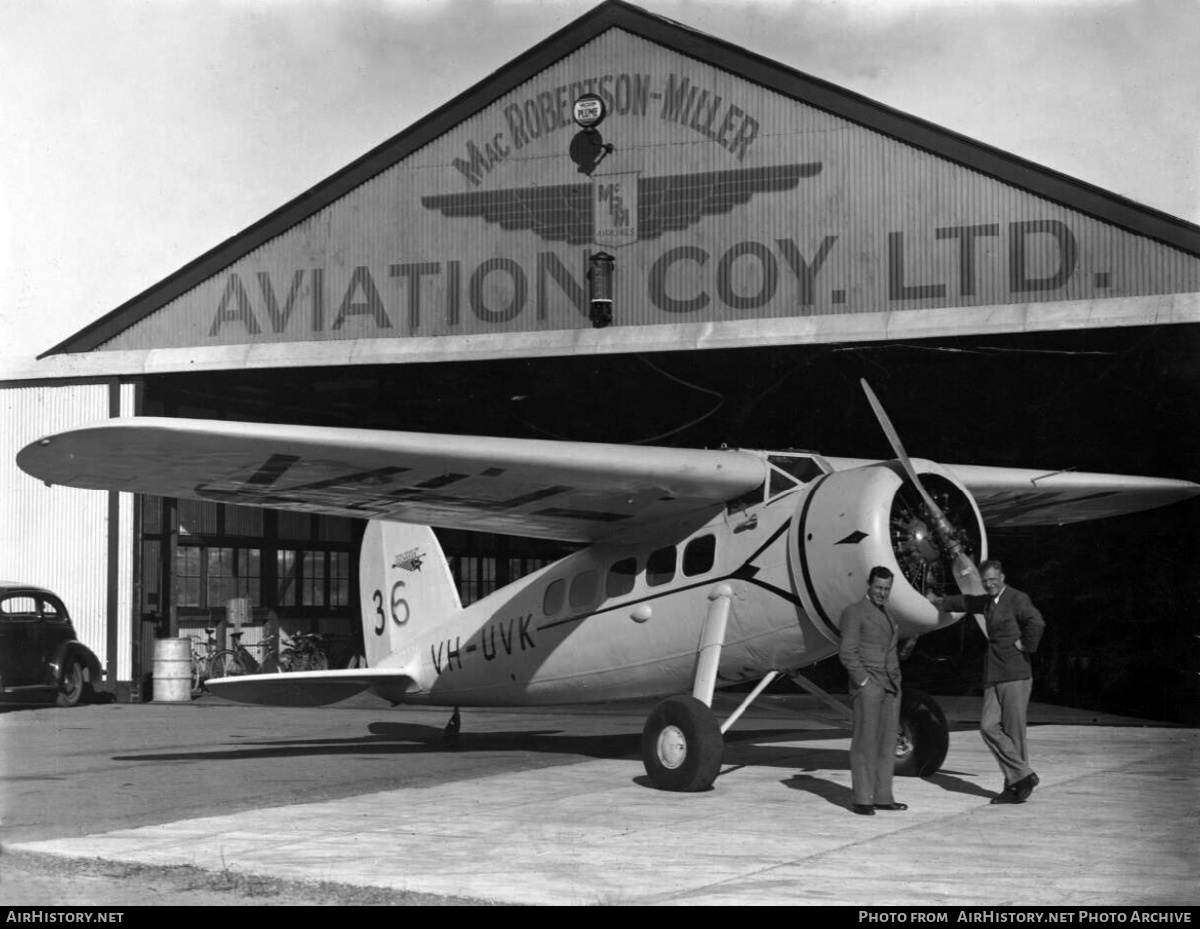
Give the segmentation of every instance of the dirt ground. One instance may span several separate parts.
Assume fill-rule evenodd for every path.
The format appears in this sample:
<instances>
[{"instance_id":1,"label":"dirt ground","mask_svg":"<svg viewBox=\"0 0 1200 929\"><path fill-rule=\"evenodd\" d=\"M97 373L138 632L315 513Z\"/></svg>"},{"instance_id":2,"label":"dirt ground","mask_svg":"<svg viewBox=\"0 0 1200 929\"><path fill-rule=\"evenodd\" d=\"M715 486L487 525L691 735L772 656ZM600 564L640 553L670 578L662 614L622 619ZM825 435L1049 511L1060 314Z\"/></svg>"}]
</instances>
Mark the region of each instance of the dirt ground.
<instances>
[{"instance_id":1,"label":"dirt ground","mask_svg":"<svg viewBox=\"0 0 1200 929\"><path fill-rule=\"evenodd\" d=\"M239 874L233 871L212 873L189 867L149 867L97 860L87 861L66 859L55 856L0 851L0 906L66 906L75 905L119 908L129 906L342 906L353 905L432 906L487 905L485 901L400 892L330 883L296 883Z\"/></svg>"}]
</instances>

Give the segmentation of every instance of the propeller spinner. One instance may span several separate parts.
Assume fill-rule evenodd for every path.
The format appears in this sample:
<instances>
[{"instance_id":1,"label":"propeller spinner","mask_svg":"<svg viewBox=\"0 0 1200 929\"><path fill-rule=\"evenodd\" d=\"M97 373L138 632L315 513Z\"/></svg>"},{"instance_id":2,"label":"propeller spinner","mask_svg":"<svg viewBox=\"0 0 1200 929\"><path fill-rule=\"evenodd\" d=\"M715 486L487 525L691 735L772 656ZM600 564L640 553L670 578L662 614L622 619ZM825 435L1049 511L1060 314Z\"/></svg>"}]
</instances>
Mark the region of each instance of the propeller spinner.
<instances>
[{"instance_id":1,"label":"propeller spinner","mask_svg":"<svg viewBox=\"0 0 1200 929\"><path fill-rule=\"evenodd\" d=\"M903 446L887 414L866 380L862 378L861 383L873 411L908 479L918 492L930 519L931 528L939 546L951 557L956 584L963 595L981 595L985 592L977 566L965 551L956 531L943 511L924 487Z\"/></svg>"}]
</instances>

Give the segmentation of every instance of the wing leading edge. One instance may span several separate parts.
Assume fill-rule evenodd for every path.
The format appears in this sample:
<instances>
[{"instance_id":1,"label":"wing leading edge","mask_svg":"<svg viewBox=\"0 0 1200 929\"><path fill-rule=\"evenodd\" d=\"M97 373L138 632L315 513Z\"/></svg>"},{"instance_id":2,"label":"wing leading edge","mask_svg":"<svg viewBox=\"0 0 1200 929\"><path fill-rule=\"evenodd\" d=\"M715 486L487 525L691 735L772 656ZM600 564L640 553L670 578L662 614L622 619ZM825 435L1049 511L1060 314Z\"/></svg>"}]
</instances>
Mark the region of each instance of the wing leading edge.
<instances>
[{"instance_id":1,"label":"wing leading edge","mask_svg":"<svg viewBox=\"0 0 1200 929\"><path fill-rule=\"evenodd\" d=\"M965 485L974 497L989 529L1047 525L1059 525L1120 515L1156 508L1185 500L1200 494L1200 485L1182 480L1069 471L1049 472L1036 470L964 465L946 465L948 469Z\"/></svg>"},{"instance_id":2,"label":"wing leading edge","mask_svg":"<svg viewBox=\"0 0 1200 929\"><path fill-rule=\"evenodd\" d=\"M360 518L377 518L436 526L588 543L662 522L715 512L725 501L762 485L768 467L760 457L737 451L695 450L254 423L137 417L108 421L46 437L24 448L16 458L22 470L50 484L122 491Z\"/></svg>"}]
</instances>

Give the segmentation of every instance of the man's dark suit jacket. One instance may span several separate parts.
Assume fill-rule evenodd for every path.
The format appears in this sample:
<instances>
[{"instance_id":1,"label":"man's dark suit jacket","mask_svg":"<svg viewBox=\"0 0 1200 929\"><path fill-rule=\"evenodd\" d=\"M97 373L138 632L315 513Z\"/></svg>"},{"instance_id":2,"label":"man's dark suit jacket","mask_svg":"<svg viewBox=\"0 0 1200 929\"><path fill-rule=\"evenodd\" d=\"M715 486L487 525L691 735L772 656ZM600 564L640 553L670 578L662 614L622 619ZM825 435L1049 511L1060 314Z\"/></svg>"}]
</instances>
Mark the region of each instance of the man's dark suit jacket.
<instances>
[{"instance_id":1,"label":"man's dark suit jacket","mask_svg":"<svg viewBox=\"0 0 1200 929\"><path fill-rule=\"evenodd\" d=\"M986 621L988 647L984 671L984 685L1032 678L1031 655L1037 650L1043 634L1045 624L1042 616L1026 594L1007 585L996 602L988 595L946 597L939 606L944 612L962 612L983 613ZM1016 643L1019 638L1024 650L1017 650Z\"/></svg>"},{"instance_id":2,"label":"man's dark suit jacket","mask_svg":"<svg viewBox=\"0 0 1200 929\"><path fill-rule=\"evenodd\" d=\"M899 693L901 677L897 648L898 629L895 622L866 597L844 610L840 619L842 639L839 654L841 662L848 671L852 693L870 676L887 692Z\"/></svg>"}]
</instances>

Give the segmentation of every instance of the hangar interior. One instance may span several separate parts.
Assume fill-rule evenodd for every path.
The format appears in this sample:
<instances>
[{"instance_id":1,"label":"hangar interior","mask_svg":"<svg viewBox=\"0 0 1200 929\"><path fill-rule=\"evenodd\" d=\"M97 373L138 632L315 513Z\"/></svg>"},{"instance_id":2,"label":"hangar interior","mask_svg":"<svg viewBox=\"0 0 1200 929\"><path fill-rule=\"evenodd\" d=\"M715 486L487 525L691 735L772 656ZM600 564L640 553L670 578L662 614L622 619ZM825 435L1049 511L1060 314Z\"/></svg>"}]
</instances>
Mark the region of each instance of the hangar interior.
<instances>
[{"instance_id":1,"label":"hangar interior","mask_svg":"<svg viewBox=\"0 0 1200 929\"><path fill-rule=\"evenodd\" d=\"M463 362L162 375L143 380L145 414L685 447L794 448L852 457L889 457L890 452L858 385L865 378L884 401L910 454L945 462L1190 477L1200 463L1200 326L1186 325L869 343ZM1004 562L1010 581L1031 593L1051 621L1038 682L1040 698L1162 718L1191 719L1197 704L1196 672L1200 669L1200 505L1195 500L1167 510L1074 525L992 532L990 553ZM164 616L155 575L175 584L180 628L209 626L231 596L232 574L198 577L200 570L245 571L227 562L254 552L258 567L239 577L237 595L249 597L260 618L270 608L291 628L325 632L340 642L338 658L352 652L357 633L357 526L356 521L179 501L176 569L159 559L161 506L145 497L144 617L155 622ZM440 530L465 604L566 553L565 543ZM923 639L915 671L936 689L973 687L982 641L966 623ZM840 671L829 668L828 683L836 687Z\"/></svg>"},{"instance_id":2,"label":"hangar interior","mask_svg":"<svg viewBox=\"0 0 1200 929\"><path fill-rule=\"evenodd\" d=\"M1200 229L922 122L619 1L610 0L345 169L46 353L44 376L63 383L74 371L138 386L137 414L626 444L811 450L844 457L892 457L858 383L865 378L884 402L910 454L940 462L1200 478ZM1037 683L1039 698L1165 719L1200 720L1200 500L1162 510L1070 526L993 533L989 549L1050 620ZM201 633L242 608L252 629L275 615L285 627L331 635L339 664L358 656L357 552L361 521L139 496L134 521L132 664L135 699L155 634ZM440 533L466 603L568 551L567 545L457 531ZM981 643L963 623L923 639L915 671L935 692L972 687ZM613 110L600 131L570 124L571 103L590 95ZM612 289L596 291L582 246L616 251ZM589 322L586 296L610 299L611 326Z\"/></svg>"}]
</instances>

